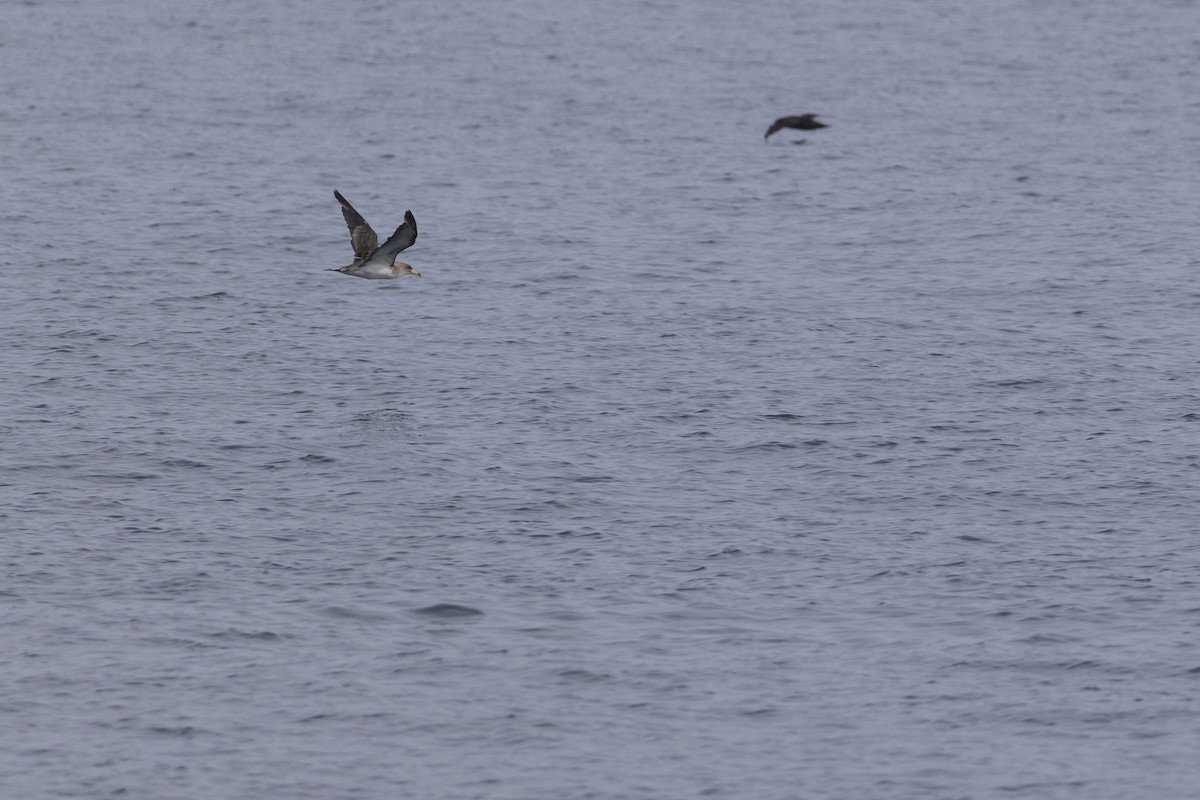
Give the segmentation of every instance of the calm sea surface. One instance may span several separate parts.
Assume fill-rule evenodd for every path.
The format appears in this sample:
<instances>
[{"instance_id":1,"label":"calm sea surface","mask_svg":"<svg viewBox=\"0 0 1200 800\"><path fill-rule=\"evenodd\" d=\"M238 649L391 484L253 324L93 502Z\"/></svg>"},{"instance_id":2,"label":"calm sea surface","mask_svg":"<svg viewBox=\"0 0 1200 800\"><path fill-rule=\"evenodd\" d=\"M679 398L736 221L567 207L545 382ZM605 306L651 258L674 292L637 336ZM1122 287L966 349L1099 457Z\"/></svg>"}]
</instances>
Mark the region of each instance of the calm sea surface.
<instances>
[{"instance_id":1,"label":"calm sea surface","mask_svg":"<svg viewBox=\"0 0 1200 800\"><path fill-rule=\"evenodd\" d=\"M734 800L1186 800L1200 787L1200 12L1197 2L887 1L414 2L33 0L0 4L0 776L0 797L295 800L653 800L706 797ZM421 236L405 256L425 277L378 283L327 273L351 257L334 187L386 236L411 208ZM829 129L762 136L776 115L818 112Z\"/></svg>"}]
</instances>

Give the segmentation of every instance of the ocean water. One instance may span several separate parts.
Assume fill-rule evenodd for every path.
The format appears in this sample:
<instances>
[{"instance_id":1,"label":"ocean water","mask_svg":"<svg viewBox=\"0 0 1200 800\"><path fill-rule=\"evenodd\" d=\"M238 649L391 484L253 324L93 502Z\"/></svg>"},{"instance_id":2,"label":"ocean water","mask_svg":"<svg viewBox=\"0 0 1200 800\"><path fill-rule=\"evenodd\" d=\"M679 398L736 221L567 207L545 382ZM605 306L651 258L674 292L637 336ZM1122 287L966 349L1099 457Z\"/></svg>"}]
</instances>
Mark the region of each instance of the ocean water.
<instances>
[{"instance_id":1,"label":"ocean water","mask_svg":"<svg viewBox=\"0 0 1200 800\"><path fill-rule=\"evenodd\" d=\"M0 798L504 799L718 798L868 800L1195 798L1200 784L1200 472L1200 186L1200 6L1193 2L654 2L177 2L36 0L0 4L0 161L5 179L0 284ZM411 208L421 235L404 257L425 277L377 283L326 272L351 258L335 187L385 236ZM761 136L776 115L817 112L829 129Z\"/></svg>"}]
</instances>

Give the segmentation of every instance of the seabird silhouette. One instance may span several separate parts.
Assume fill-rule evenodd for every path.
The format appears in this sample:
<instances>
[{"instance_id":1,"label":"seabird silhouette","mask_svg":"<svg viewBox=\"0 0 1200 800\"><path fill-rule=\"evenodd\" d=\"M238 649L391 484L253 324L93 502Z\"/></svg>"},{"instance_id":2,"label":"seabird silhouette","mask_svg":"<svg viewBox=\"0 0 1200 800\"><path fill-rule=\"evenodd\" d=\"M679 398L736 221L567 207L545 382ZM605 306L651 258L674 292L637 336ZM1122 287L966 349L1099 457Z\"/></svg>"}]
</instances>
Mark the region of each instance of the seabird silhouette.
<instances>
[{"instance_id":1,"label":"seabird silhouette","mask_svg":"<svg viewBox=\"0 0 1200 800\"><path fill-rule=\"evenodd\" d=\"M763 138L767 139L774 133L785 128L789 128L803 130L813 130L826 127L828 126L815 120L817 115L812 113L802 115L782 117L776 120L769 128Z\"/></svg>"},{"instance_id":2,"label":"seabird silhouette","mask_svg":"<svg viewBox=\"0 0 1200 800\"><path fill-rule=\"evenodd\" d=\"M355 258L353 264L329 270L356 277L371 279L394 279L406 274L421 277L409 264L395 260L398 254L413 244L417 237L417 227L411 211L405 211L404 221L380 247L375 232L365 220L336 189L333 194L341 206L343 215L349 231Z\"/></svg>"}]
</instances>

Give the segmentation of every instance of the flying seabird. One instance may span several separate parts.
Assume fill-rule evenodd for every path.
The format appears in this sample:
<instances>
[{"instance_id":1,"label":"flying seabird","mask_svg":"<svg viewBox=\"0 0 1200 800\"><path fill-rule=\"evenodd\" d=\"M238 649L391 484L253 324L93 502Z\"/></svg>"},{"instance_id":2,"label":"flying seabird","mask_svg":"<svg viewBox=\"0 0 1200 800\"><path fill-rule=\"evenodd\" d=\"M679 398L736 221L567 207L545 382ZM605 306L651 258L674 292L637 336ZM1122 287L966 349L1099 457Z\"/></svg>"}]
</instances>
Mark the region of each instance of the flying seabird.
<instances>
[{"instance_id":1,"label":"flying seabird","mask_svg":"<svg viewBox=\"0 0 1200 800\"><path fill-rule=\"evenodd\" d=\"M816 114L809 113L804 115L782 117L776 120L769 128L764 136L764 140L768 138L774 133L784 128L789 128L803 130L813 130L829 126L816 121Z\"/></svg>"},{"instance_id":2,"label":"flying seabird","mask_svg":"<svg viewBox=\"0 0 1200 800\"><path fill-rule=\"evenodd\" d=\"M380 247L375 232L365 220L336 189L333 194L341 206L344 219L349 230L355 257L353 264L329 270L357 277L369 279L394 279L406 274L421 277L409 264L395 260L399 253L412 245L417 237L417 227L411 211L405 211L404 221Z\"/></svg>"}]
</instances>

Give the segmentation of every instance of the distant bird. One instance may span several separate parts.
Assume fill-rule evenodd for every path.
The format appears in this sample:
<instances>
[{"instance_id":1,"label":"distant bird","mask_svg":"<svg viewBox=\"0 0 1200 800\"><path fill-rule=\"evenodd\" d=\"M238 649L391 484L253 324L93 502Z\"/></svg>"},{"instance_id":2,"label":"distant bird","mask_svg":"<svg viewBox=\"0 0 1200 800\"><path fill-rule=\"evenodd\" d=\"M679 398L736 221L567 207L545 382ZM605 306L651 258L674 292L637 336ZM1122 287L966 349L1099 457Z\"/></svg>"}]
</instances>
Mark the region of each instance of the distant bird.
<instances>
[{"instance_id":1,"label":"distant bird","mask_svg":"<svg viewBox=\"0 0 1200 800\"><path fill-rule=\"evenodd\" d=\"M421 277L421 273L414 271L410 265L396 260L399 253L412 245L417 237L417 227L411 211L405 211L404 221L381 247L375 232L365 220L336 189L333 194L341 206L344 219L348 227L355 258L353 264L329 270L356 277L371 279L394 279L402 275Z\"/></svg>"},{"instance_id":2,"label":"distant bird","mask_svg":"<svg viewBox=\"0 0 1200 800\"><path fill-rule=\"evenodd\" d=\"M803 130L813 130L823 128L828 126L822 123L816 121L816 114L809 113L804 115L782 117L776 120L769 128L764 136L765 140L769 138L772 134L782 129L787 128Z\"/></svg>"}]
</instances>

